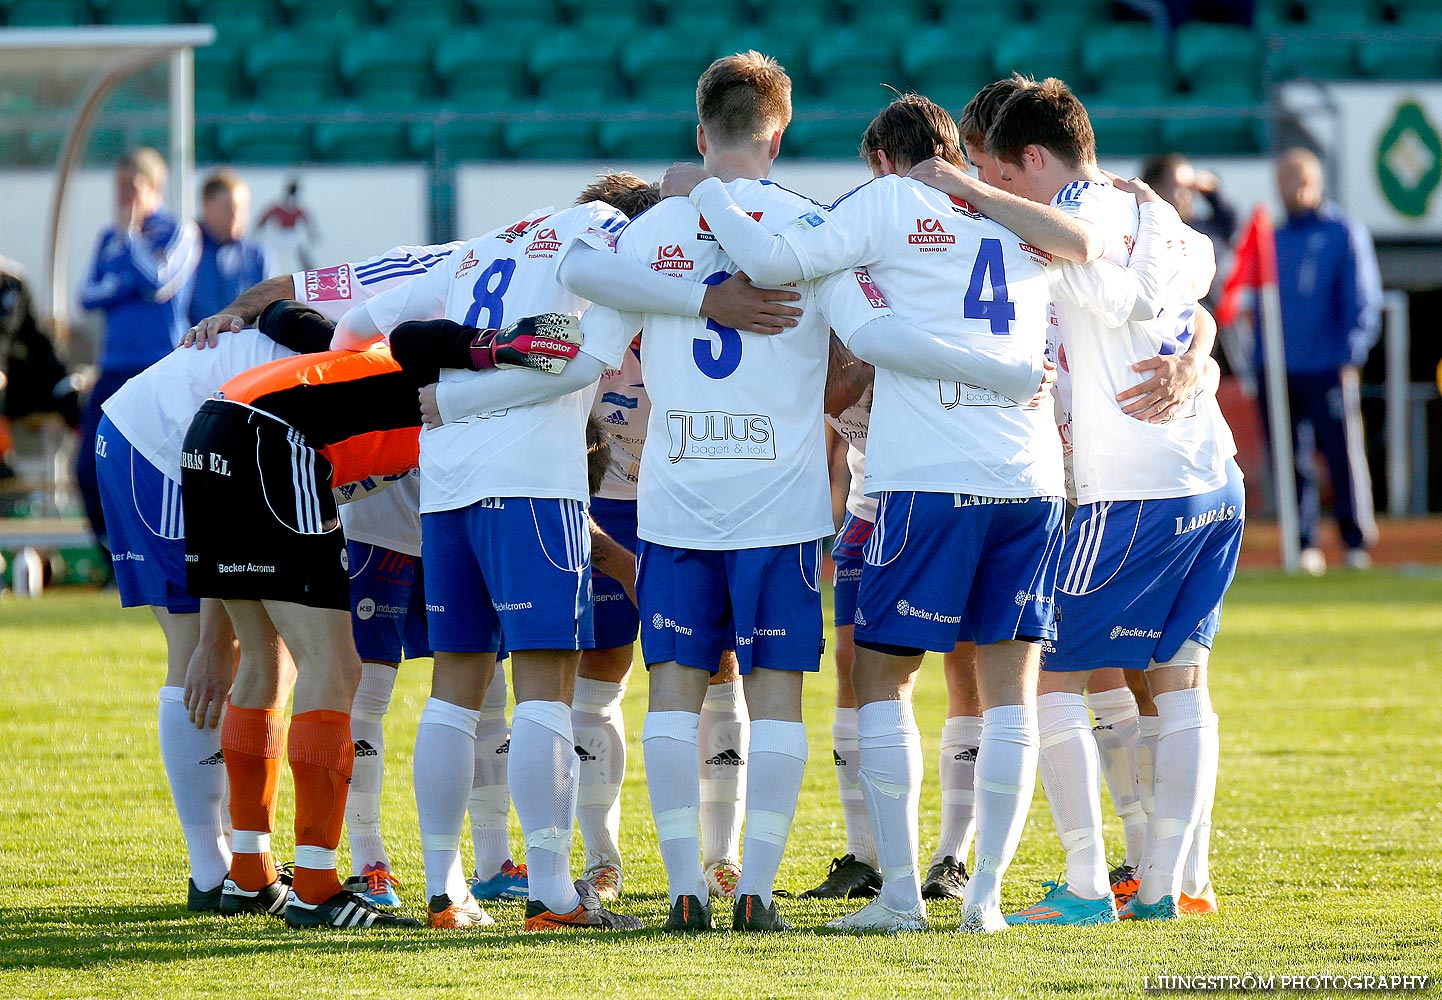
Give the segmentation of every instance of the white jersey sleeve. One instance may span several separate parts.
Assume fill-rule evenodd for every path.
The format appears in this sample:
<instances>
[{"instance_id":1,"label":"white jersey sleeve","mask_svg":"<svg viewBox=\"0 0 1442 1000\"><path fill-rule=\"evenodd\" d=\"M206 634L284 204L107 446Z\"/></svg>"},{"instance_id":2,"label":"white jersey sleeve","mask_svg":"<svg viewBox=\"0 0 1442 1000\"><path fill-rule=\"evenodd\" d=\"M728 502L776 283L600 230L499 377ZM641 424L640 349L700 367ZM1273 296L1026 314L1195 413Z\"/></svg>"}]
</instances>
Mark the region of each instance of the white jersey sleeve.
<instances>
[{"instance_id":1,"label":"white jersey sleeve","mask_svg":"<svg viewBox=\"0 0 1442 1000\"><path fill-rule=\"evenodd\" d=\"M437 267L461 242L426 246L398 246L380 255L361 261L341 264L319 269L297 272L292 276L296 299L312 307L335 322L353 307L388 289L404 283Z\"/></svg>"}]
</instances>

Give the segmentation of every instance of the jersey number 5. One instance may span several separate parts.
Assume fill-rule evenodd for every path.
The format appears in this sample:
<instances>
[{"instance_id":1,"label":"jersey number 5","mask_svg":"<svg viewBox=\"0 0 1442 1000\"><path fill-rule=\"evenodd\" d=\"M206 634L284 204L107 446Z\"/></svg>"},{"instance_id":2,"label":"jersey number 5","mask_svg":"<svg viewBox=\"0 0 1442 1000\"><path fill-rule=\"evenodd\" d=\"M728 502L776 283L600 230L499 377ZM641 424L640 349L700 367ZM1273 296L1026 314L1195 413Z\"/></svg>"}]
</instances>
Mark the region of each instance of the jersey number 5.
<instances>
[{"instance_id":1,"label":"jersey number 5","mask_svg":"<svg viewBox=\"0 0 1442 1000\"><path fill-rule=\"evenodd\" d=\"M719 355L714 352L713 342L708 338L693 338L693 358L699 370L710 378L720 380L726 378L736 371L742 359L743 342L737 331L708 319L705 327L719 338L720 346ZM731 276L727 271L717 271L703 279L706 285L717 285Z\"/></svg>"},{"instance_id":2,"label":"jersey number 5","mask_svg":"<svg viewBox=\"0 0 1442 1000\"><path fill-rule=\"evenodd\" d=\"M475 326L482 310L486 311L486 322L482 328L501 328L503 320L503 297L509 285L516 267L516 260L508 258L499 258L477 276L473 288L474 300L465 316L464 325Z\"/></svg>"},{"instance_id":3,"label":"jersey number 5","mask_svg":"<svg viewBox=\"0 0 1442 1000\"><path fill-rule=\"evenodd\" d=\"M1000 240L993 238L982 238L964 299L964 318L989 321L991 332L996 335L1009 335L1016 315L1015 306L1008 297L1002 245ZM991 298L981 298L984 286L990 284Z\"/></svg>"}]
</instances>

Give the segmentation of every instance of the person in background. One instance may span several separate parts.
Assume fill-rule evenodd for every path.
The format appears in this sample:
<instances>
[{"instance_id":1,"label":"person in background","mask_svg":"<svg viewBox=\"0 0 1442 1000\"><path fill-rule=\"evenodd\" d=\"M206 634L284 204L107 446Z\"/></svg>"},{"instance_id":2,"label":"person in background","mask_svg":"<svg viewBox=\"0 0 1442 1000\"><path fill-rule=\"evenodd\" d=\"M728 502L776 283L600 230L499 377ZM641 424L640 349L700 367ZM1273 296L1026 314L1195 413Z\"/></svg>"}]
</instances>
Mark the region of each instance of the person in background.
<instances>
[{"instance_id":1,"label":"person in background","mask_svg":"<svg viewBox=\"0 0 1442 1000\"><path fill-rule=\"evenodd\" d=\"M249 187L237 173L227 168L213 171L205 180L201 190L201 212L200 216L201 254L191 287L188 308L188 319L191 325L219 312L242 292L266 278L269 273L267 256L259 243L247 236L251 198Z\"/></svg>"},{"instance_id":2,"label":"person in background","mask_svg":"<svg viewBox=\"0 0 1442 1000\"><path fill-rule=\"evenodd\" d=\"M312 248L318 237L310 216L300 204L298 195L299 181L293 177L287 181L283 198L265 208L256 226L256 237L266 245L281 271L299 272L313 269Z\"/></svg>"},{"instance_id":3,"label":"person in background","mask_svg":"<svg viewBox=\"0 0 1442 1000\"><path fill-rule=\"evenodd\" d=\"M1321 162L1313 152L1300 147L1286 150L1276 162L1277 187L1288 217L1276 231L1277 269L1299 509L1301 568L1314 576L1325 572L1326 563L1317 538L1320 504L1314 449L1325 459L1333 486L1335 510L1350 569L1369 569L1377 535L1360 408L1359 372L1380 335L1381 281L1371 236L1359 223L1343 215L1335 204L1324 200L1324 176Z\"/></svg>"},{"instance_id":4,"label":"person in background","mask_svg":"<svg viewBox=\"0 0 1442 1000\"><path fill-rule=\"evenodd\" d=\"M81 308L104 313L104 330L97 353L98 376L84 408L77 451L77 482L93 532L102 546L107 543L96 475L96 430L102 414L101 405L129 379L173 350L187 326L184 291L196 269L201 253L199 228L162 208L167 171L165 161L156 150L141 146L126 153L115 165L115 214L112 224L101 232L91 264L77 294Z\"/></svg>"},{"instance_id":5,"label":"person in background","mask_svg":"<svg viewBox=\"0 0 1442 1000\"><path fill-rule=\"evenodd\" d=\"M1184 222L1210 238L1215 246L1229 246L1237 232L1239 217L1236 208L1221 192L1218 177L1209 170L1197 170L1186 157L1178 153L1168 153L1148 160L1143 166L1142 179L1176 210ZM1208 210L1199 216L1197 210L1198 197Z\"/></svg>"}]
</instances>

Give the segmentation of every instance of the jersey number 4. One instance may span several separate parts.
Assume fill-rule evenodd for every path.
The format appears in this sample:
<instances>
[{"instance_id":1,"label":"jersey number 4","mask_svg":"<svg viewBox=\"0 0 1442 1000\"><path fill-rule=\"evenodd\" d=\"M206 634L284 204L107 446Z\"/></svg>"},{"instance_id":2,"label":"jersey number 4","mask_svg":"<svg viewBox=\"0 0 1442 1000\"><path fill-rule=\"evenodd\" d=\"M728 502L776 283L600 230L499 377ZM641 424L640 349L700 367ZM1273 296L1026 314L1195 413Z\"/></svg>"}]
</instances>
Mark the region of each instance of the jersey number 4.
<instances>
[{"instance_id":1,"label":"jersey number 4","mask_svg":"<svg viewBox=\"0 0 1442 1000\"><path fill-rule=\"evenodd\" d=\"M964 318L989 321L991 333L997 335L1009 335L1016 316L1015 306L1008 297L1002 242L994 238L983 238L970 277L964 300ZM982 299L983 289L990 285L991 298Z\"/></svg>"},{"instance_id":2,"label":"jersey number 4","mask_svg":"<svg viewBox=\"0 0 1442 1000\"><path fill-rule=\"evenodd\" d=\"M693 358L699 370L710 378L720 380L728 377L737 370L742 358L743 343L738 331L708 319L705 327L719 338L719 355L715 350L715 346L711 338L693 338ZM705 285L716 285L730 277L729 271L716 271L704 279Z\"/></svg>"},{"instance_id":3,"label":"jersey number 4","mask_svg":"<svg viewBox=\"0 0 1442 1000\"><path fill-rule=\"evenodd\" d=\"M508 288L517 264L516 260L509 258L501 258L496 260L477 276L473 288L474 300L467 312L464 322L466 326L500 329L503 321L503 296ZM486 320L483 326L477 322L483 309L486 313Z\"/></svg>"}]
</instances>

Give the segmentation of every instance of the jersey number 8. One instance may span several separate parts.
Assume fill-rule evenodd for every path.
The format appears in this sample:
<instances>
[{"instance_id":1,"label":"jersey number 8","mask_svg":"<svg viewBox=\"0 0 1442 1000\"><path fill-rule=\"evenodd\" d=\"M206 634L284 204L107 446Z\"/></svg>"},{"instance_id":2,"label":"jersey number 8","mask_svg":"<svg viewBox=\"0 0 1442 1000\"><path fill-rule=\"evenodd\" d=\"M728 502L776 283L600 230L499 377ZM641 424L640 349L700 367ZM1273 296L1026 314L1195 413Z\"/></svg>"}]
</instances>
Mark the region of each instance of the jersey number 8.
<instances>
[{"instance_id":1,"label":"jersey number 8","mask_svg":"<svg viewBox=\"0 0 1442 1000\"><path fill-rule=\"evenodd\" d=\"M517 262L510 258L501 258L496 260L477 276L473 288L474 299L465 317L464 326L481 326L477 322L482 310L487 311L486 321L482 328L501 329L503 320L503 297L511 281Z\"/></svg>"}]
</instances>

